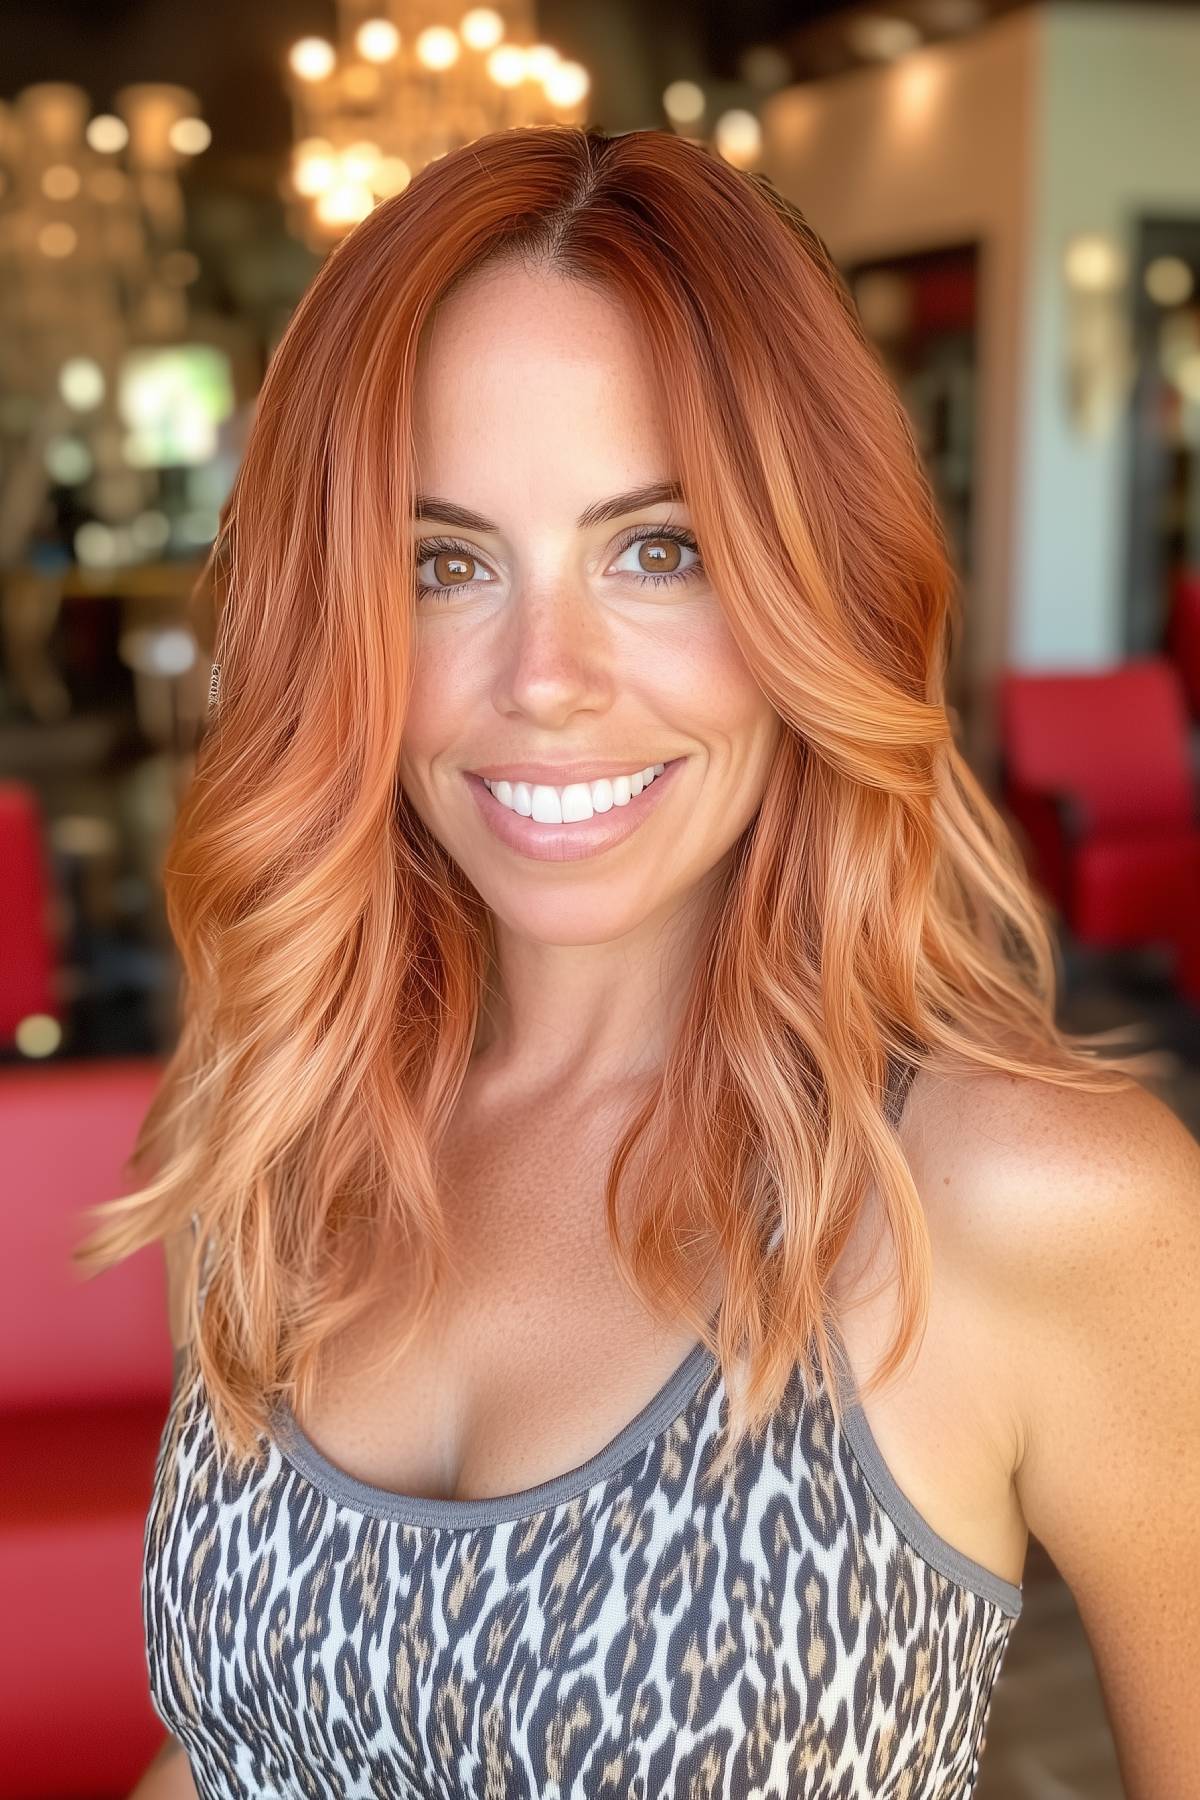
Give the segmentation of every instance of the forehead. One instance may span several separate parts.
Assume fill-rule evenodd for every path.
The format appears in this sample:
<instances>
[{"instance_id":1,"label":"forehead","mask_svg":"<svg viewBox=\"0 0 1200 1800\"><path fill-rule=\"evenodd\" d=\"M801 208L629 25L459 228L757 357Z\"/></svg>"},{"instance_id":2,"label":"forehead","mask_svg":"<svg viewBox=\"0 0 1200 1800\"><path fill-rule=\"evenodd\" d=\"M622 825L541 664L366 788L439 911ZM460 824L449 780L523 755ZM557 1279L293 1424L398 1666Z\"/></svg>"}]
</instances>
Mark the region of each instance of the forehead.
<instances>
[{"instance_id":1,"label":"forehead","mask_svg":"<svg viewBox=\"0 0 1200 1800\"><path fill-rule=\"evenodd\" d=\"M481 487L491 493L496 505L502 493L557 494L574 515L598 495L674 473L664 410L670 391L653 369L636 321L616 297L558 273L508 263L473 276L441 305L423 336L418 360L413 426L421 485L486 510Z\"/></svg>"}]
</instances>

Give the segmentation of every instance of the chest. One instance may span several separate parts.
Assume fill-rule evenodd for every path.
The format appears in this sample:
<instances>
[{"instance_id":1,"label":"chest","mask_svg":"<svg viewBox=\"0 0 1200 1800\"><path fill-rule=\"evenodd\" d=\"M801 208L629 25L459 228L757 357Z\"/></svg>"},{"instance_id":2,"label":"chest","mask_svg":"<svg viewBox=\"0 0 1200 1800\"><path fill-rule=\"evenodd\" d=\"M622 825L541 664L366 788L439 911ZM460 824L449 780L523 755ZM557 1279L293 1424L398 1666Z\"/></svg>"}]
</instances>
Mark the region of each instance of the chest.
<instances>
[{"instance_id":1,"label":"chest","mask_svg":"<svg viewBox=\"0 0 1200 1800\"><path fill-rule=\"evenodd\" d=\"M378 1487L420 1497L468 1500L526 1490L586 1463L660 1396L696 1343L687 1326L660 1322L622 1280L604 1227L603 1175L612 1147L612 1122L601 1115L557 1108L552 1136L527 1114L464 1111L442 1168L460 1272L400 1356L379 1362L394 1343L407 1296L403 1269L394 1270L394 1298L329 1349L319 1392L295 1420L311 1445L334 1466ZM940 1255L935 1236L931 1311L924 1338L902 1373L864 1402L870 1428L889 1476L935 1534L1006 1581L1019 1583L1028 1537L1009 1477L1003 1394L987 1373L997 1362L986 1311L956 1278L953 1257ZM872 1195L868 1197L834 1278L848 1360L858 1389L881 1358L897 1325L893 1253ZM721 1294L696 1251L693 1288L707 1317L714 1316Z\"/></svg>"},{"instance_id":2,"label":"chest","mask_svg":"<svg viewBox=\"0 0 1200 1800\"><path fill-rule=\"evenodd\" d=\"M657 1395L696 1345L696 1333L657 1319L623 1281L605 1231L603 1175L612 1147L610 1123L584 1110L566 1116L559 1108L552 1136L527 1114L464 1114L444 1152L441 1175L456 1264L451 1280L402 1350L395 1348L415 1305L410 1279L398 1263L389 1277L389 1298L327 1349L318 1392L297 1415L297 1422L331 1462L375 1485L418 1496L470 1499L530 1488L587 1462ZM696 1275L704 1314L712 1316L719 1296Z\"/></svg>"}]
</instances>

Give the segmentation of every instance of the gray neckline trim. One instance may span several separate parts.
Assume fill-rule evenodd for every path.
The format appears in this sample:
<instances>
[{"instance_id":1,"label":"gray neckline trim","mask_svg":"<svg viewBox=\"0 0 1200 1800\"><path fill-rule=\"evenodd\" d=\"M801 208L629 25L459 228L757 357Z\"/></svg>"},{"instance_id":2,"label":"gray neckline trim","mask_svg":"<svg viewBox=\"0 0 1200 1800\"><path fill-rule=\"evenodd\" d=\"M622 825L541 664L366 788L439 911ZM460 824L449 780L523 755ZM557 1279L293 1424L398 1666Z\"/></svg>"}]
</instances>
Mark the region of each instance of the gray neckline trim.
<instances>
[{"instance_id":1,"label":"gray neckline trim","mask_svg":"<svg viewBox=\"0 0 1200 1800\"><path fill-rule=\"evenodd\" d=\"M286 1403L280 1403L273 1415L276 1444L286 1462L335 1503L380 1519L417 1526L469 1530L515 1522L550 1510L599 1486L626 1465L680 1418L718 1360L700 1341L646 1406L601 1450L581 1465L541 1484L501 1496L462 1500L410 1495L363 1482L334 1465L305 1434ZM938 1535L900 1489L883 1458L847 1372L850 1387L843 1401L843 1432L876 1499L908 1545L935 1570L985 1599L1015 1620L1023 1606L1023 1589L992 1572Z\"/></svg>"},{"instance_id":2,"label":"gray neckline trim","mask_svg":"<svg viewBox=\"0 0 1200 1800\"><path fill-rule=\"evenodd\" d=\"M584 1463L542 1483L501 1496L459 1500L411 1495L358 1480L329 1460L306 1435L286 1401L279 1402L272 1414L275 1442L283 1458L309 1482L339 1505L388 1521L420 1526L470 1530L518 1521L549 1510L590 1491L626 1466L681 1417L708 1374L717 1366L717 1360L703 1341L697 1343L646 1406L603 1447Z\"/></svg>"},{"instance_id":3,"label":"gray neckline trim","mask_svg":"<svg viewBox=\"0 0 1200 1800\"><path fill-rule=\"evenodd\" d=\"M288 1405L282 1401L273 1414L276 1445L285 1461L328 1498L349 1509L388 1521L417 1526L470 1530L515 1522L550 1510L599 1486L633 1459L681 1416L718 1360L700 1341L644 1409L592 1458L549 1481L502 1496L460 1500L410 1495L363 1482L332 1463L305 1434ZM843 1432L878 1503L911 1548L936 1571L984 1598L1015 1620L1022 1610L1023 1590L966 1555L934 1531L901 1490L883 1458L849 1376L851 1391L843 1400Z\"/></svg>"}]
</instances>

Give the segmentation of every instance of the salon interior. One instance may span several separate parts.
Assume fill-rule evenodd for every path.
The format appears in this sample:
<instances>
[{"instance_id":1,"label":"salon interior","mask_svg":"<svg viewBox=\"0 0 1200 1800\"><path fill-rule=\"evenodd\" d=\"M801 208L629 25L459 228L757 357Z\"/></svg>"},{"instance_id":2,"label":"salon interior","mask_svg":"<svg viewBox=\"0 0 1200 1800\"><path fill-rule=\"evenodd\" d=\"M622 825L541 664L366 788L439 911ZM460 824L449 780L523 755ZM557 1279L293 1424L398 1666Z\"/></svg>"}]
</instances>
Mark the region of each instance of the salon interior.
<instances>
[{"instance_id":1,"label":"salon interior","mask_svg":"<svg viewBox=\"0 0 1200 1800\"><path fill-rule=\"evenodd\" d=\"M443 149L500 126L558 119L623 131L654 125L702 141L739 168L763 170L824 237L910 415L957 562L963 605L948 678L960 747L1012 823L1055 922L1063 1022L1127 1044L1143 1080L1200 1132L1200 5L974 0L659 0L517 0L466 9L466 0L218 0L190 9L163 0L7 0L0 18L0 1225L0 1559L7 1625L0 1647L0 1800L102 1800L127 1794L163 1736L149 1702L138 1590L143 1525L172 1372L158 1249L84 1283L68 1260L86 1207L127 1190L124 1162L177 1028L178 973L159 883L165 846L209 704L212 638L198 580L235 472L267 361L304 289L347 231ZM1031 1543L1022 1615L991 1704L979 1800L1119 1800L1123 1790L1092 1659L1067 1586L1037 1542Z\"/></svg>"}]
</instances>

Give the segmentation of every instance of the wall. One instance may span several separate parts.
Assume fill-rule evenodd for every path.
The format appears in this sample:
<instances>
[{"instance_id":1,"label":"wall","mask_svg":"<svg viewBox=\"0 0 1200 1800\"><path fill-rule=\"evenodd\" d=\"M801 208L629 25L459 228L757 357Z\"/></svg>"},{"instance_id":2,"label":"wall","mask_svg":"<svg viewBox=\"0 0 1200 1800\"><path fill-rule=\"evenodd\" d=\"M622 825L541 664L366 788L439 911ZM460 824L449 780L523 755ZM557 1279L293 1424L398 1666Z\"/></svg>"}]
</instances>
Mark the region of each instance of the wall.
<instances>
[{"instance_id":1,"label":"wall","mask_svg":"<svg viewBox=\"0 0 1200 1800\"><path fill-rule=\"evenodd\" d=\"M1042 79L1038 91L1038 159L1029 253L1029 355L1023 370L1014 569L1013 656L1023 665L1100 665L1123 654L1130 440L1127 414L1100 440L1083 439L1073 431L1060 400L1065 321L1061 272L1063 248L1072 234L1096 231L1112 234L1132 257L1139 213L1200 215L1200 19L1187 10L1155 5L1120 5L1096 9L1059 5L1041 15Z\"/></svg>"},{"instance_id":2,"label":"wall","mask_svg":"<svg viewBox=\"0 0 1200 1800\"><path fill-rule=\"evenodd\" d=\"M1078 232L1113 232L1131 253L1139 212L1200 214L1200 19L1188 9L1156 4L1053 5L1013 12L960 42L923 50L888 66L782 92L766 109L766 167L782 189L799 202L840 262L923 249L977 236L983 249L979 462L969 676L981 696L997 666L1097 666L1123 654L1129 452L1127 417L1099 439L1077 434L1064 406L1063 365L1066 314L1061 255L1068 239Z\"/></svg>"},{"instance_id":3,"label":"wall","mask_svg":"<svg viewBox=\"0 0 1200 1800\"><path fill-rule=\"evenodd\" d=\"M782 191L798 202L840 263L976 240L980 246L979 392L977 485L973 514L971 617L964 647L967 680L973 696L983 700L989 676L1006 656L1013 571L1015 472L1025 279L1040 34L1036 12L1011 13L965 40L916 52L898 63L784 91L765 108L765 167Z\"/></svg>"}]
</instances>

